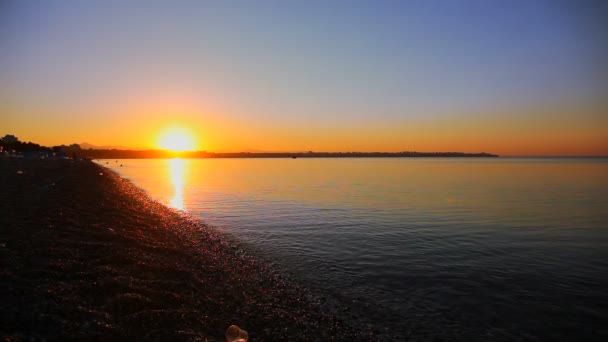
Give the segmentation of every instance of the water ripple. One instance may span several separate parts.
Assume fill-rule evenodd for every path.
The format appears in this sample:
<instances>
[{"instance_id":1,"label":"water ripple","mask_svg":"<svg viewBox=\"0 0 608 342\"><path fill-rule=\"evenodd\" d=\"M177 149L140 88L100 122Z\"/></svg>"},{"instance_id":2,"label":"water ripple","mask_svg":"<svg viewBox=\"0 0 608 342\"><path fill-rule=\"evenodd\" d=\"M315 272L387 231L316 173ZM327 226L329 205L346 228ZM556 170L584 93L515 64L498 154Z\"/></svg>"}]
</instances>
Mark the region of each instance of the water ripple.
<instances>
[{"instance_id":1,"label":"water ripple","mask_svg":"<svg viewBox=\"0 0 608 342\"><path fill-rule=\"evenodd\" d=\"M295 164L288 160L192 160L184 174L183 204L189 212L257 247L262 255L276 261L278 267L349 305L355 313L373 320L381 327L422 339L478 340L565 339L608 340L608 297L605 290L608 286L608 165L605 160L506 159L495 160L302 160ZM166 179L167 169L163 161L120 161L126 166L116 170L155 197L168 202L174 192Z\"/></svg>"}]
</instances>

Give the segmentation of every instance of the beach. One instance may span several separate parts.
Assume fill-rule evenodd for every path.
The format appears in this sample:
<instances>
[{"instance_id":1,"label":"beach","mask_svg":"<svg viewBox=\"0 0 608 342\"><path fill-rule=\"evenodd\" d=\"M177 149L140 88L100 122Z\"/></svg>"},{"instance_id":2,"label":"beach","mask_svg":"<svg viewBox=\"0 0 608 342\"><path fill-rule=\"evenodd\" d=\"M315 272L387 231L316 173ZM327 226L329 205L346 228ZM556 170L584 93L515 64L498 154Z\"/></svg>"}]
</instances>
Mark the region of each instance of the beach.
<instances>
[{"instance_id":1,"label":"beach","mask_svg":"<svg viewBox=\"0 0 608 342\"><path fill-rule=\"evenodd\" d=\"M276 272L268 263L255 257L235 238L224 234L187 215L152 200L142 191L114 173L87 160L36 160L5 158L0 160L0 258L2 266L0 276L0 334L4 340L59 339L114 340L178 340L223 341L225 329L234 324L249 332L250 341L363 341L379 339L373 326L357 323L361 317L350 317L349 310L328 304L328 300L299 285L287 275Z\"/></svg>"}]
</instances>

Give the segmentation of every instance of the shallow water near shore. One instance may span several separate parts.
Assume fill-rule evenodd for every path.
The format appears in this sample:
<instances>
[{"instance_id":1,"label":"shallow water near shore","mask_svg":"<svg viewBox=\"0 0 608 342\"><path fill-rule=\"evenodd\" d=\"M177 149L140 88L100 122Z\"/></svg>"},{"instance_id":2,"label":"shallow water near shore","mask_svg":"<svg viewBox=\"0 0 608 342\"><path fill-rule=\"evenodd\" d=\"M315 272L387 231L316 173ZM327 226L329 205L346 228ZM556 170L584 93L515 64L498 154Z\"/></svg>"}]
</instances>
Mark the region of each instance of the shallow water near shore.
<instances>
[{"instance_id":1,"label":"shallow water near shore","mask_svg":"<svg viewBox=\"0 0 608 342\"><path fill-rule=\"evenodd\" d=\"M162 203L181 210L237 237L279 268L348 307L353 316L364 316L381 327L408 338L484 339L549 339L575 337L600 340L608 337L608 296L605 290L608 285L608 158L517 158L345 159L240 159L100 160L96 162L116 171Z\"/></svg>"}]
</instances>

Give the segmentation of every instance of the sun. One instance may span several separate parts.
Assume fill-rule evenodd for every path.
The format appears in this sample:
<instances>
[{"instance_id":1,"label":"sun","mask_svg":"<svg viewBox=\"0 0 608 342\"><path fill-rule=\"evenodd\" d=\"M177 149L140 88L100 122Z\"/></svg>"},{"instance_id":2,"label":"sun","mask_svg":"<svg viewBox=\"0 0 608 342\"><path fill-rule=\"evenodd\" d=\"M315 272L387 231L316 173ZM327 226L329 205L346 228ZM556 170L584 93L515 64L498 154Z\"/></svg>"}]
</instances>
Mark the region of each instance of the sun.
<instances>
[{"instance_id":1,"label":"sun","mask_svg":"<svg viewBox=\"0 0 608 342\"><path fill-rule=\"evenodd\" d=\"M172 151L176 152L191 151L195 150L196 145L196 141L193 134L189 129L182 127L172 127L164 130L160 135L158 139L158 146L163 149Z\"/></svg>"}]
</instances>

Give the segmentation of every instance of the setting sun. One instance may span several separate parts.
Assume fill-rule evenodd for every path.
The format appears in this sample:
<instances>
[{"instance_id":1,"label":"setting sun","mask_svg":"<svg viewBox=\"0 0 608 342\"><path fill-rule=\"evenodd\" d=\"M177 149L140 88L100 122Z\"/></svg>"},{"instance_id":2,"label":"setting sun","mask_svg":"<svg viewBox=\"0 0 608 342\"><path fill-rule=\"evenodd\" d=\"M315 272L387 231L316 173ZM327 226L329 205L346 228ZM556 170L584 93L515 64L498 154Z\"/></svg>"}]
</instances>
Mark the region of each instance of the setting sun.
<instances>
[{"instance_id":1,"label":"setting sun","mask_svg":"<svg viewBox=\"0 0 608 342\"><path fill-rule=\"evenodd\" d=\"M158 146L163 149L172 151L176 152L189 151L195 150L196 146L196 142L194 136L191 131L185 128L179 127L174 127L164 130L160 135L158 141Z\"/></svg>"}]
</instances>

